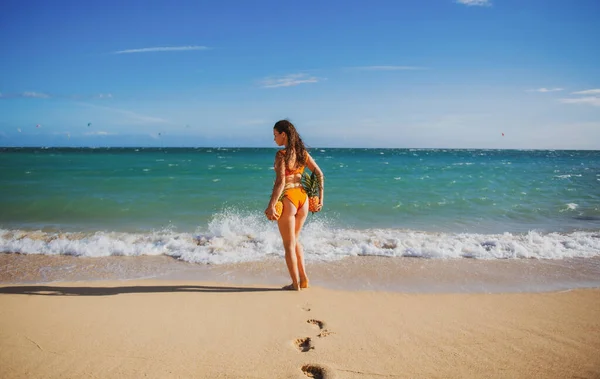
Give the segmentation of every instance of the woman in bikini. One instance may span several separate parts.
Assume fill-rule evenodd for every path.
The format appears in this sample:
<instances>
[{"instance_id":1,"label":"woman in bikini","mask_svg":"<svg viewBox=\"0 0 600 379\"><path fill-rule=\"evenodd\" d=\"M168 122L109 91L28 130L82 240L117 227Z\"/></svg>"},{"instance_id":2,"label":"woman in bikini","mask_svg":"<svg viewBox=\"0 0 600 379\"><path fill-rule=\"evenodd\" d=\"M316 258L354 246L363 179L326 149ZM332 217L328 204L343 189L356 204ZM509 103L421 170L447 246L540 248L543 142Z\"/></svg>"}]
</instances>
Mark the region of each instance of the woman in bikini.
<instances>
[{"instance_id":1,"label":"woman in bikini","mask_svg":"<svg viewBox=\"0 0 600 379\"><path fill-rule=\"evenodd\" d=\"M314 172L319 184L319 203L316 211L322 210L324 196L324 179L322 171L307 151L303 142L292 123L286 120L280 120L274 126L273 131L275 143L279 146L285 146L284 150L280 150L276 153L274 166L276 174L276 178L269 204L265 211L268 220L277 220L279 229L283 242L287 267L293 283L282 288L289 290L299 290L303 288L308 288L309 281L306 273L302 246L298 240L300 232L308 215L308 197L301 184L301 178L305 167ZM283 192L283 210L281 215L277 215L275 205Z\"/></svg>"}]
</instances>

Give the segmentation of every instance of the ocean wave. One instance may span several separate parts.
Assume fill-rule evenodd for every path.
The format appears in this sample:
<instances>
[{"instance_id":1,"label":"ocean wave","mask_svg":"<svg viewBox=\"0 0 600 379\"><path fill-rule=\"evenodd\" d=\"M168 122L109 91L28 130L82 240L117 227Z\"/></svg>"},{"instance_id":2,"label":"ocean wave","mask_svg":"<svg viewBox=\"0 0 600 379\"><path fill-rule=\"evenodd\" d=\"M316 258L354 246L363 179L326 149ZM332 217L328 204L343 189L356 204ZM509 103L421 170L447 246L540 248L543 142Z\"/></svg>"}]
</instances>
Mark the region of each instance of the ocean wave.
<instances>
[{"instance_id":1,"label":"ocean wave","mask_svg":"<svg viewBox=\"0 0 600 379\"><path fill-rule=\"evenodd\" d=\"M56 232L0 229L0 252L7 253L81 256L87 257L161 255L170 256L184 261L203 264L217 264L259 261L274 257L284 257L281 240L276 224L265 219L263 215L224 211L215 215L206 228L193 233L184 233L166 229L143 233L130 233L114 231L80 232ZM411 257L437 259L469 258L482 259L556 259L600 256L600 231L577 231L569 233L545 233L534 231L523 233L483 234L473 233L438 233L401 229L343 229L331 227L324 219L308 220L301 238L307 261L329 261L351 256Z\"/></svg>"}]
</instances>

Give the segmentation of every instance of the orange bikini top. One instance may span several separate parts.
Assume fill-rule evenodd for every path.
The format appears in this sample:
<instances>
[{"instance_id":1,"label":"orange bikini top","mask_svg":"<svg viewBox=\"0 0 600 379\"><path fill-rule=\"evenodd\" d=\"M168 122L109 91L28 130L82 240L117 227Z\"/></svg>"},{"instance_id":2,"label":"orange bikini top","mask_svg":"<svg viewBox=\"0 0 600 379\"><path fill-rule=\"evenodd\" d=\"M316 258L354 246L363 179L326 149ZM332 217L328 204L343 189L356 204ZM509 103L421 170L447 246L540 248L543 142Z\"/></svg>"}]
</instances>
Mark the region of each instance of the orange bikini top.
<instances>
[{"instance_id":1,"label":"orange bikini top","mask_svg":"<svg viewBox=\"0 0 600 379\"><path fill-rule=\"evenodd\" d=\"M289 170L286 166L285 172L286 177L287 176L301 174L303 173L305 166L301 166L293 170ZM280 154L284 157L286 153L285 150L281 150L277 153Z\"/></svg>"}]
</instances>

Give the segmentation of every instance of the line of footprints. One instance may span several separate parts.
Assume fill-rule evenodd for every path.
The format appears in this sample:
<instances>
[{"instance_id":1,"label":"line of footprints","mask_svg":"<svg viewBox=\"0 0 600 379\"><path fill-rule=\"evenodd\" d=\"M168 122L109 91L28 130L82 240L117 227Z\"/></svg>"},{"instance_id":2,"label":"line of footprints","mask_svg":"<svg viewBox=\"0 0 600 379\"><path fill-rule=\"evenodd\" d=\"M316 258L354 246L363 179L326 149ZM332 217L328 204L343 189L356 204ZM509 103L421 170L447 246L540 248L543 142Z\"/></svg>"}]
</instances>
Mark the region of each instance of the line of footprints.
<instances>
[{"instance_id":1,"label":"line of footprints","mask_svg":"<svg viewBox=\"0 0 600 379\"><path fill-rule=\"evenodd\" d=\"M312 364L307 364L301 368L304 374L308 377L318 379L326 379L327 369L318 365ZM303 353L315 349L311 337L305 337L303 338L299 338L294 341L296 348ZM306 322L318 327L319 332L315 337L322 338L334 333L327 329L324 322L314 319L308 319ZM310 308L304 306L303 310L310 311Z\"/></svg>"}]
</instances>

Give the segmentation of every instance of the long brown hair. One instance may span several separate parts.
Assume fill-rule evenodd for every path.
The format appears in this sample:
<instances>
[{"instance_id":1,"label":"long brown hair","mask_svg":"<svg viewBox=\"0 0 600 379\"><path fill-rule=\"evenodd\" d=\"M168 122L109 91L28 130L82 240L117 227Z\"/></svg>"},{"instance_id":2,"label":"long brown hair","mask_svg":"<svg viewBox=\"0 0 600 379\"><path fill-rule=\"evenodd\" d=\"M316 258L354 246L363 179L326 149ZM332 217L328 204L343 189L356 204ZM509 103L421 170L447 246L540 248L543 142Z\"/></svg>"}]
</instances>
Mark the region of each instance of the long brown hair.
<instances>
[{"instance_id":1,"label":"long brown hair","mask_svg":"<svg viewBox=\"0 0 600 379\"><path fill-rule=\"evenodd\" d=\"M290 169L297 168L306 164L307 157L305 145L293 124L287 120L281 120L275 123L274 128L276 130L280 133L285 133L288 139L286 148L287 150L285 156L285 166Z\"/></svg>"}]
</instances>

